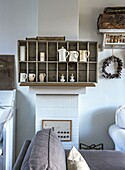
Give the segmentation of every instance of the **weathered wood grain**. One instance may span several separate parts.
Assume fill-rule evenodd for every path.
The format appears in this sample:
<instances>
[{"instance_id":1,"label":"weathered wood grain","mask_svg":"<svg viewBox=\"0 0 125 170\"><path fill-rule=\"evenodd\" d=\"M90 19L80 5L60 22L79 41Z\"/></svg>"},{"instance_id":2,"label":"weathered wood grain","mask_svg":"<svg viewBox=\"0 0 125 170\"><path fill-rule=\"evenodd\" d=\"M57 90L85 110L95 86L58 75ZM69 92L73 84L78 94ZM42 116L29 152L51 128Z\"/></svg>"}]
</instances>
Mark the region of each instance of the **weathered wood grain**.
<instances>
[{"instance_id":1,"label":"weathered wood grain","mask_svg":"<svg viewBox=\"0 0 125 170\"><path fill-rule=\"evenodd\" d=\"M14 89L14 73L15 69L13 68L15 68L14 64L15 66L14 62L15 64L14 59L14 55L0 55L0 90L10 90Z\"/></svg>"},{"instance_id":2,"label":"weathered wood grain","mask_svg":"<svg viewBox=\"0 0 125 170\"><path fill-rule=\"evenodd\" d=\"M125 29L125 7L106 7L108 8L104 8L103 14L100 14L98 18L97 25L98 29Z\"/></svg>"}]
</instances>

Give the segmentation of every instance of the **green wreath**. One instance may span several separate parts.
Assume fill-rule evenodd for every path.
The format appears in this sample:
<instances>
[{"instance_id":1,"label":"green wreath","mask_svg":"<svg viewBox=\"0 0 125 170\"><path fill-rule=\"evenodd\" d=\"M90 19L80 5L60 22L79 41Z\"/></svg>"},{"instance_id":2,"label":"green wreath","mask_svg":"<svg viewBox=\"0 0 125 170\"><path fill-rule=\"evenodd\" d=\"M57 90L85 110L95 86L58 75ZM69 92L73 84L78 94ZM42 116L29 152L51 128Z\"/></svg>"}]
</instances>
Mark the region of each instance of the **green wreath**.
<instances>
[{"instance_id":1,"label":"green wreath","mask_svg":"<svg viewBox=\"0 0 125 170\"><path fill-rule=\"evenodd\" d=\"M122 60L118 58L113 55L114 56L112 56L108 58L103 62L102 69L103 74L102 75L103 77L111 79L116 78L121 78L121 76L123 64ZM116 73L114 74L109 73L106 71L106 67L110 65L111 63L112 62L117 62L118 66L117 67Z\"/></svg>"}]
</instances>

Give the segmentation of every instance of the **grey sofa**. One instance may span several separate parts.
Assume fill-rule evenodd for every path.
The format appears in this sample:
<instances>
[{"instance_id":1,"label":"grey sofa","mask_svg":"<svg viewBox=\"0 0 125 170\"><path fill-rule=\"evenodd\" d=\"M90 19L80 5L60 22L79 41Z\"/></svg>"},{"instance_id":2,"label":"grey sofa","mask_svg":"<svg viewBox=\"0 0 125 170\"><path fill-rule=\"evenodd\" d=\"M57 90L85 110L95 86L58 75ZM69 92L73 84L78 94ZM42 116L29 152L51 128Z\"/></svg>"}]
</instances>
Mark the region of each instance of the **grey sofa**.
<instances>
[{"instance_id":1,"label":"grey sofa","mask_svg":"<svg viewBox=\"0 0 125 170\"><path fill-rule=\"evenodd\" d=\"M64 150L62 144L57 137L55 132L50 129L44 129L40 131L34 136L34 137L32 141L28 141L30 140L25 141L23 146L14 165L13 170L66 170L67 168L67 156L69 152L69 150ZM117 151L103 150L105 151L99 150L79 150L88 164L91 170L125 170L125 153L124 153Z\"/></svg>"}]
</instances>

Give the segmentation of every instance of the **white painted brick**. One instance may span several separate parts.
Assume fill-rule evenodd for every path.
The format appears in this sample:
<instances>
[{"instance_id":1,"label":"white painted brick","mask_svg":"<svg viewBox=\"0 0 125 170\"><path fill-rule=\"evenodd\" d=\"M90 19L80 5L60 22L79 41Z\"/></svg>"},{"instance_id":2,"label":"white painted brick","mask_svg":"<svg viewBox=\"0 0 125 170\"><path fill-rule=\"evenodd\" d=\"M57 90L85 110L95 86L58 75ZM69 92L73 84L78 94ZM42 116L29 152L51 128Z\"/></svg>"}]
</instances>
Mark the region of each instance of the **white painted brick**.
<instances>
[{"instance_id":1,"label":"white painted brick","mask_svg":"<svg viewBox=\"0 0 125 170\"><path fill-rule=\"evenodd\" d=\"M78 108L78 95L74 95L74 97L72 97L71 102L71 107L74 108Z\"/></svg>"},{"instance_id":2,"label":"white painted brick","mask_svg":"<svg viewBox=\"0 0 125 170\"><path fill-rule=\"evenodd\" d=\"M53 100L52 96L46 95L41 96L43 97L39 97L42 95L38 95L38 97L36 101L37 102L36 105L37 107L48 108L52 108L53 106Z\"/></svg>"},{"instance_id":3,"label":"white painted brick","mask_svg":"<svg viewBox=\"0 0 125 170\"><path fill-rule=\"evenodd\" d=\"M67 118L71 118L71 108L63 108L62 111L62 116Z\"/></svg>"},{"instance_id":4,"label":"white painted brick","mask_svg":"<svg viewBox=\"0 0 125 170\"><path fill-rule=\"evenodd\" d=\"M72 135L75 136L73 135L78 136L79 136L79 127L72 127Z\"/></svg>"},{"instance_id":5,"label":"white painted brick","mask_svg":"<svg viewBox=\"0 0 125 170\"><path fill-rule=\"evenodd\" d=\"M64 148L67 149L71 149L72 146L79 147L79 124L78 115L79 117L78 110L78 95L37 95L36 98L36 117L35 124L36 122L35 130L36 132L42 128L42 120L72 120L72 141L70 142L63 142Z\"/></svg>"},{"instance_id":6,"label":"white painted brick","mask_svg":"<svg viewBox=\"0 0 125 170\"><path fill-rule=\"evenodd\" d=\"M72 127L78 127L79 125L79 119L77 118L72 118Z\"/></svg>"},{"instance_id":7,"label":"white painted brick","mask_svg":"<svg viewBox=\"0 0 125 170\"><path fill-rule=\"evenodd\" d=\"M65 98L63 98L62 103L62 107L65 108L71 108L71 98L65 96Z\"/></svg>"},{"instance_id":8,"label":"white painted brick","mask_svg":"<svg viewBox=\"0 0 125 170\"><path fill-rule=\"evenodd\" d=\"M62 108L62 98L61 97L57 95L57 96L54 97L53 95L53 107L56 108Z\"/></svg>"},{"instance_id":9,"label":"white painted brick","mask_svg":"<svg viewBox=\"0 0 125 170\"><path fill-rule=\"evenodd\" d=\"M76 108L73 109L72 107L71 110L72 118L77 118L78 116L78 109Z\"/></svg>"},{"instance_id":10,"label":"white painted brick","mask_svg":"<svg viewBox=\"0 0 125 170\"><path fill-rule=\"evenodd\" d=\"M62 109L60 108L53 108L53 117L60 117L61 119L62 115Z\"/></svg>"}]
</instances>

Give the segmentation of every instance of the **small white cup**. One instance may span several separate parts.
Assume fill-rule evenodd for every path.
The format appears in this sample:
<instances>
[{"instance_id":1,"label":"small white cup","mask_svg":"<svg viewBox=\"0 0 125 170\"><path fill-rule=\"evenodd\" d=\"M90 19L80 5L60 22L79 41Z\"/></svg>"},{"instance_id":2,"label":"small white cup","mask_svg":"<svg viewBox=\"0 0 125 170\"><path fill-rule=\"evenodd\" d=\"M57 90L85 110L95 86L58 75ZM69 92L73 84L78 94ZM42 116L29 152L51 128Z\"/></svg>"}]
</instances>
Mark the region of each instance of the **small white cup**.
<instances>
[{"instance_id":1,"label":"small white cup","mask_svg":"<svg viewBox=\"0 0 125 170\"><path fill-rule=\"evenodd\" d=\"M26 73L20 73L20 82L26 82L27 78L28 77Z\"/></svg>"},{"instance_id":2,"label":"small white cup","mask_svg":"<svg viewBox=\"0 0 125 170\"><path fill-rule=\"evenodd\" d=\"M36 75L34 73L30 73L29 76L29 81L32 82L34 81Z\"/></svg>"},{"instance_id":3,"label":"small white cup","mask_svg":"<svg viewBox=\"0 0 125 170\"><path fill-rule=\"evenodd\" d=\"M44 52L40 52L40 61L45 61L45 53Z\"/></svg>"}]
</instances>

